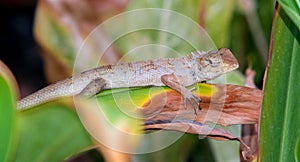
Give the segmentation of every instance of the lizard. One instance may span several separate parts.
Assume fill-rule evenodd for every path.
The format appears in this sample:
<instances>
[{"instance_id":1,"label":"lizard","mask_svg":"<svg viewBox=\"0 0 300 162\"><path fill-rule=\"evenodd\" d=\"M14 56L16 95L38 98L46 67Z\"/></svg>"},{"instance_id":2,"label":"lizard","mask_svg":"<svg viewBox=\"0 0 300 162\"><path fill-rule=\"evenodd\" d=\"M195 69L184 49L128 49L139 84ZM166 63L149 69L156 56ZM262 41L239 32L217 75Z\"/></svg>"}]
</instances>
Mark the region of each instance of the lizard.
<instances>
[{"instance_id":1,"label":"lizard","mask_svg":"<svg viewBox=\"0 0 300 162\"><path fill-rule=\"evenodd\" d=\"M105 89L121 88L128 87L161 86L166 86L182 94L184 107L186 110L187 101L194 107L194 111L196 115L196 104L201 111L200 105L201 99L198 95L193 94L192 91L185 88L198 82L209 81L221 75L234 70L240 67L237 60L229 49L225 48L220 48L220 49L207 52L201 51L192 52L190 55L174 58L166 58L117 64L115 65L107 65L88 70L52 84L20 100L17 104L17 109L21 111L62 97L78 95L89 97L95 95Z\"/></svg>"}]
</instances>

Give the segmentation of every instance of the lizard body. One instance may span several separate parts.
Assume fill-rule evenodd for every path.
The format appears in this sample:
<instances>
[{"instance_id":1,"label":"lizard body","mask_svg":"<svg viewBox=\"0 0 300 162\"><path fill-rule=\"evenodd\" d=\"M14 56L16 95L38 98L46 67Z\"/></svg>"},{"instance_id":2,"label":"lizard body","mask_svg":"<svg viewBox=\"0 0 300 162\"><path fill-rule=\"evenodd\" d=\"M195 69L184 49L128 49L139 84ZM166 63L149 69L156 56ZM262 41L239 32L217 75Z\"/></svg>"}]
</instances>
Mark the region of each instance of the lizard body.
<instances>
[{"instance_id":1,"label":"lizard body","mask_svg":"<svg viewBox=\"0 0 300 162\"><path fill-rule=\"evenodd\" d=\"M116 65L108 65L89 70L76 75L48 86L22 99L18 103L18 110L25 110L31 107L56 99L62 97L71 96L81 94L85 96L92 96L104 89L120 88L125 87L156 86L167 86L181 93L184 99L184 103L186 108L186 100L189 100L192 105L194 101L198 106L201 99L185 88L185 87L199 82L213 79L223 74L238 68L238 62L229 49L223 48L218 50L207 52L196 52L186 56L177 58L167 58L118 64Z\"/></svg>"}]
</instances>

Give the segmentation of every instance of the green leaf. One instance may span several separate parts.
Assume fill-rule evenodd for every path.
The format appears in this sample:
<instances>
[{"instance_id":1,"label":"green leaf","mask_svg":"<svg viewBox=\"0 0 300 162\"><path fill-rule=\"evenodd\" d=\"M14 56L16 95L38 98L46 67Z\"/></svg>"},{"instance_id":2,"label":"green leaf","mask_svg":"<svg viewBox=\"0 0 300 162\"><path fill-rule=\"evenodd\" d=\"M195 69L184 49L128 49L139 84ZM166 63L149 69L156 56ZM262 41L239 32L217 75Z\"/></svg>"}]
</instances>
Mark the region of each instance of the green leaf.
<instances>
[{"instance_id":1,"label":"green leaf","mask_svg":"<svg viewBox=\"0 0 300 162\"><path fill-rule=\"evenodd\" d=\"M273 42L271 59L266 81L265 85L264 98L262 108L260 131L260 149L261 161L294 161L294 155L291 153L294 152L296 141L300 133L300 129L299 125L300 121L300 110L299 108L300 102L299 98L300 94L300 83L299 85L300 75L299 71L300 67L300 45L299 43L300 33L297 27L287 15L287 13L279 5L274 19L273 25Z\"/></svg>"},{"instance_id":2,"label":"green leaf","mask_svg":"<svg viewBox=\"0 0 300 162\"><path fill-rule=\"evenodd\" d=\"M0 142L1 140L0 149L0 161L10 161L11 158L14 153L15 149L16 136L15 135L15 126L16 114L15 110L16 92L13 86L12 81L12 76L10 76L10 73L4 64L0 61L0 90L1 88L0 97Z\"/></svg>"},{"instance_id":3,"label":"green leaf","mask_svg":"<svg viewBox=\"0 0 300 162\"><path fill-rule=\"evenodd\" d=\"M299 134L298 138L295 149L295 161L298 162L300 161L300 136Z\"/></svg>"},{"instance_id":4,"label":"green leaf","mask_svg":"<svg viewBox=\"0 0 300 162\"><path fill-rule=\"evenodd\" d=\"M278 0L279 4L281 5L283 9L295 25L298 29L299 31L300 29L300 1L298 0Z\"/></svg>"},{"instance_id":5,"label":"green leaf","mask_svg":"<svg viewBox=\"0 0 300 162\"><path fill-rule=\"evenodd\" d=\"M60 22L61 19L59 17L61 13L55 12L57 14L52 14L56 8L53 9L51 5L42 1L38 6L36 13L35 20L35 25L34 32L36 41L40 44L44 51L44 53L53 55L55 59L57 59L63 63L69 66L73 63L75 58L76 48L73 42L72 38L72 34L66 23L65 24ZM51 58L47 58L46 61L50 59Z\"/></svg>"},{"instance_id":6,"label":"green leaf","mask_svg":"<svg viewBox=\"0 0 300 162\"><path fill-rule=\"evenodd\" d=\"M83 150L85 148L92 145L90 138L83 127L76 113L63 106L47 104L38 108L27 111L20 112L18 115L19 119L18 121L19 127L18 133L20 134L20 139L18 144L17 153L15 161L25 162L54 161L62 161L68 157Z\"/></svg>"}]
</instances>

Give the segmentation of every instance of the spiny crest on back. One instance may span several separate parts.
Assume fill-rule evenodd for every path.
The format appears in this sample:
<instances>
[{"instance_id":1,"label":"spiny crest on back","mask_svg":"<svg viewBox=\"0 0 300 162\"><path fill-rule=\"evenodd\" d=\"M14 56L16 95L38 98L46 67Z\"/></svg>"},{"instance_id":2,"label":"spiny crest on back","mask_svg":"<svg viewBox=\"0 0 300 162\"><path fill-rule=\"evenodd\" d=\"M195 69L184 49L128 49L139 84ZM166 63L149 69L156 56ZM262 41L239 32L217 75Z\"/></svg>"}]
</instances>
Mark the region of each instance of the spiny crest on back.
<instances>
[{"instance_id":1,"label":"spiny crest on back","mask_svg":"<svg viewBox=\"0 0 300 162\"><path fill-rule=\"evenodd\" d=\"M195 51L191 52L191 55L195 56L199 56L200 55L201 56L206 54L208 52L202 51Z\"/></svg>"}]
</instances>

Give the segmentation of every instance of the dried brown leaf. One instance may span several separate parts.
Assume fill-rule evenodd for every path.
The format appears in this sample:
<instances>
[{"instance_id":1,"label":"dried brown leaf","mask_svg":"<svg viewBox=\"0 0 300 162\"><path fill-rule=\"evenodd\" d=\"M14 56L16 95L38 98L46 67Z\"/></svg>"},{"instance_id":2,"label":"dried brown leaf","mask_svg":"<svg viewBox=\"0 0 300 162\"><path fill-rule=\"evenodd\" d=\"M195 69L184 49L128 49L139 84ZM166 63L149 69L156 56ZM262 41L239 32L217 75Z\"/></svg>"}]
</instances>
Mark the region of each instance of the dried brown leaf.
<instances>
[{"instance_id":1,"label":"dried brown leaf","mask_svg":"<svg viewBox=\"0 0 300 162\"><path fill-rule=\"evenodd\" d=\"M243 132L243 140L234 136L227 130L219 128L213 128L205 124L205 122L209 122L225 126L236 124L254 124L258 123L260 110L263 94L261 90L253 88L233 85L211 84L207 84L205 85L212 86L212 93L207 92L201 93L201 86L206 84L198 84L200 91L199 93L202 100L201 105L202 110L195 114L192 106L189 103L186 111L183 107L182 99L180 94L172 90L153 96L149 102L144 105L142 109L138 110L145 116L145 129L157 129L172 130L195 134L206 135L210 138L221 140L238 140L241 144L240 148L242 159L245 160L252 160L255 156L256 148L257 132L253 131L250 129L245 129L245 131L249 130L249 132ZM254 125L250 127L255 129ZM246 143L242 141L246 139Z\"/></svg>"},{"instance_id":2,"label":"dried brown leaf","mask_svg":"<svg viewBox=\"0 0 300 162\"><path fill-rule=\"evenodd\" d=\"M255 158L257 154L258 150L258 135L257 124L243 124L242 127L241 139L250 147L250 151L245 152L245 151L242 150L242 145L240 148L240 156L241 162L246 162L253 161ZM246 78L245 82L245 86L253 88L256 88L256 86L254 82L254 78L256 73L252 70L251 66L249 67L248 67L245 74Z\"/></svg>"},{"instance_id":3,"label":"dried brown leaf","mask_svg":"<svg viewBox=\"0 0 300 162\"><path fill-rule=\"evenodd\" d=\"M254 124L258 122L259 116L259 111L262 99L262 91L257 89L233 85L215 84L205 84L212 87L217 90L211 94L213 95L207 95L202 93L200 88L200 96L202 100L201 104L202 110L198 110L196 116L194 113L193 107L188 103L186 111L183 107L182 99L180 94L175 91L170 90L165 93L161 93L151 98L151 101L145 104L142 109L139 110L144 116L146 120L157 121L170 121L175 119L180 120L188 120L197 122L201 123L210 122L221 125L226 126L236 124Z\"/></svg>"}]
</instances>

